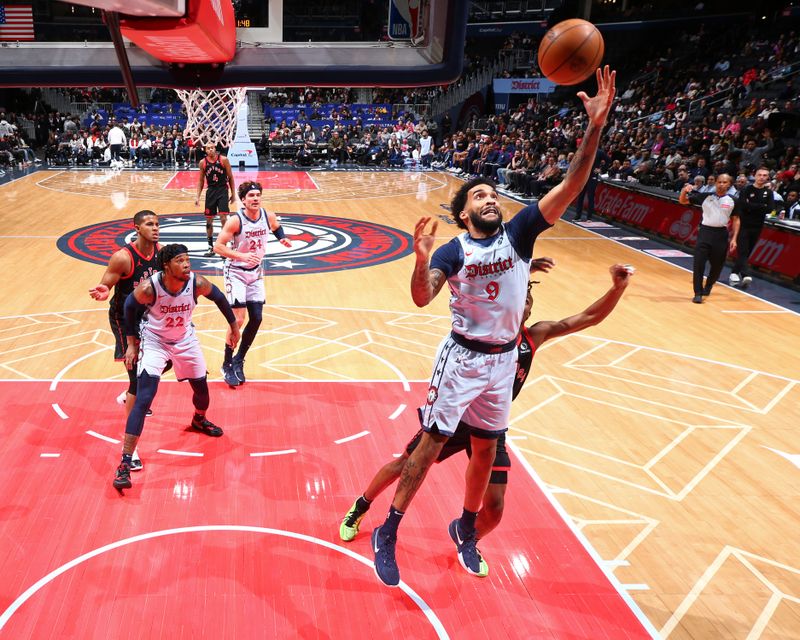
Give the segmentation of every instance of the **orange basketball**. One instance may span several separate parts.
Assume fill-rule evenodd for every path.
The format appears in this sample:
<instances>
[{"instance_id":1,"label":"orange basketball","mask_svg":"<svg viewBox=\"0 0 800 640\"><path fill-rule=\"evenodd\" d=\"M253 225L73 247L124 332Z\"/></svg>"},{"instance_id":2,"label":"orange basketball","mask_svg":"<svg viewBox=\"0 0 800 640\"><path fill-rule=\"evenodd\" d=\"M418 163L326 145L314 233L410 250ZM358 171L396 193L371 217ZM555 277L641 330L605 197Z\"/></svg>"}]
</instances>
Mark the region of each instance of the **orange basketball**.
<instances>
[{"instance_id":1,"label":"orange basketball","mask_svg":"<svg viewBox=\"0 0 800 640\"><path fill-rule=\"evenodd\" d=\"M543 75L555 83L561 85L572 85L580 83L591 75L599 66L604 54L604 40L598 29L590 22L580 19L570 19L559 23L552 27L544 36L538 50L538 64Z\"/></svg>"}]
</instances>

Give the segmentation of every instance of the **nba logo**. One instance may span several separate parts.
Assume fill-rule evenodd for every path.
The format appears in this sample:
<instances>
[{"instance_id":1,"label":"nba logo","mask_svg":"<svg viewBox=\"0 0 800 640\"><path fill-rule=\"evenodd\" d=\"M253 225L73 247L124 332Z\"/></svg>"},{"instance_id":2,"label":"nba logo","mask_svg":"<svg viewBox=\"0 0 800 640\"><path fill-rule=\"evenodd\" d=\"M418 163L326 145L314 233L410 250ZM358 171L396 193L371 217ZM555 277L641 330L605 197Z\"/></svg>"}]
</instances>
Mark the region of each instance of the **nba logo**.
<instances>
[{"instance_id":1,"label":"nba logo","mask_svg":"<svg viewBox=\"0 0 800 640\"><path fill-rule=\"evenodd\" d=\"M388 35L391 40L416 40L420 34L421 18L421 4L422 0L390 0L389 5L389 12Z\"/></svg>"}]
</instances>

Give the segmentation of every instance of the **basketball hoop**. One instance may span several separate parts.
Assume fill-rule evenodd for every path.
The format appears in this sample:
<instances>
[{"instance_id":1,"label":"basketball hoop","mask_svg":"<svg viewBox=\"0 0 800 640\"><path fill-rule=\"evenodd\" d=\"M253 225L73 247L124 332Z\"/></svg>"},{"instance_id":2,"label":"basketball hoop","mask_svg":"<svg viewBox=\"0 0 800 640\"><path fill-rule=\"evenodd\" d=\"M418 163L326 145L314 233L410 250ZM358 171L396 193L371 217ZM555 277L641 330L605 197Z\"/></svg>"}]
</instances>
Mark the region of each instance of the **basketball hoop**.
<instances>
[{"instance_id":1,"label":"basketball hoop","mask_svg":"<svg viewBox=\"0 0 800 640\"><path fill-rule=\"evenodd\" d=\"M232 88L205 90L200 89L184 90L177 90L177 94L185 106L187 117L186 127L184 131L185 138L195 140L196 144L203 146L213 144L223 148L230 147L236 132L237 118L239 108L246 98L247 89L239 87Z\"/></svg>"}]
</instances>

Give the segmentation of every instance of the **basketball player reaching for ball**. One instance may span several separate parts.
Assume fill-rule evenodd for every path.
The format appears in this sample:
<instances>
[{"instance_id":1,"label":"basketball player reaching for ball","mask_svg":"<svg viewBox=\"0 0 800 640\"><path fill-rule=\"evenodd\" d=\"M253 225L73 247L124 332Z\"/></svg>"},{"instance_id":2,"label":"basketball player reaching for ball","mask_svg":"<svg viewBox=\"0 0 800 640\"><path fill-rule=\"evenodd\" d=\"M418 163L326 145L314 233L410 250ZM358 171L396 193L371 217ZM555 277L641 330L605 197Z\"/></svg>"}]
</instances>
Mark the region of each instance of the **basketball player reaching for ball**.
<instances>
[{"instance_id":1,"label":"basketball player reaching for ball","mask_svg":"<svg viewBox=\"0 0 800 640\"><path fill-rule=\"evenodd\" d=\"M591 99L585 92L578 92L588 116L587 129L563 180L536 203L522 209L505 225L493 182L480 177L461 185L450 203L454 220L465 232L436 250L431 258L437 224L428 217L418 219L413 237L416 262L411 282L411 296L419 308L428 305L447 282L449 287L452 330L440 343L425 405L420 408L421 440L404 464L386 521L371 534L376 574L385 585L398 586L400 577L395 557L398 525L431 466L461 421L469 427L472 453L467 466L463 515L450 523L449 532L457 547L460 564L473 575L487 575L488 569L476 546L475 521L487 488L496 452L497 438L507 429L517 356L516 345L521 324L534 242L540 233L554 225L586 184L615 92L615 73L607 67L596 72L598 91Z\"/></svg>"},{"instance_id":2,"label":"basketball player reaching for ball","mask_svg":"<svg viewBox=\"0 0 800 640\"><path fill-rule=\"evenodd\" d=\"M606 293L583 311L558 321L539 321L526 328L524 324L530 316L533 300L531 292L532 281L528 286L520 333L516 348L517 358L512 390L512 400L517 397L529 374L536 349L547 340L577 332L600 323L613 311L623 294L633 271L631 266L615 264L610 267L612 286ZM406 447L401 457L390 461L378 471L363 494L355 502L340 524L340 538L344 541L351 541L357 535L361 521L375 499L400 476L403 468L410 455L419 444L424 432L420 429ZM497 438L497 448L488 485L475 524L476 540L483 538L500 524L504 508L504 499L511 461L505 446L505 432ZM470 428L465 422L460 421L454 434L445 444L435 461L439 463L463 450L471 457ZM531 261L531 272L540 271L548 272L555 263L549 258L542 258ZM481 565L482 575L488 574L488 566L484 561Z\"/></svg>"},{"instance_id":3,"label":"basketball player reaching for ball","mask_svg":"<svg viewBox=\"0 0 800 640\"><path fill-rule=\"evenodd\" d=\"M224 156L219 155L215 144L206 144L205 149L206 157L199 163L199 175L195 205L198 206L205 182L207 186L206 191L204 213L206 220L206 227L208 250L205 256L210 257L214 256L213 226L215 216L219 213L221 224L224 228L230 208L229 204L235 204L235 184L229 160ZM229 195L228 186L231 190Z\"/></svg>"},{"instance_id":4,"label":"basketball player reaching for ball","mask_svg":"<svg viewBox=\"0 0 800 640\"><path fill-rule=\"evenodd\" d=\"M109 298L110 290L115 289L109 305L109 323L115 340L114 359L123 363L127 344L124 322L124 306L126 298L140 282L150 277L158 268L157 258L159 230L159 220L155 211L143 210L136 213L133 218L133 224L136 231L136 238L112 255L99 284L88 291L94 300L103 301ZM129 380L125 401L126 416L130 414L137 394L137 380L135 370L126 368ZM131 471L138 471L142 469L142 463L136 450L132 453Z\"/></svg>"},{"instance_id":5,"label":"basketball player reaching for ball","mask_svg":"<svg viewBox=\"0 0 800 640\"><path fill-rule=\"evenodd\" d=\"M233 309L239 328L243 326L246 308L248 321L243 331L238 353L234 357L232 347L226 346L222 371L224 379L229 386L235 387L245 382L244 360L262 322L262 314L265 297L262 262L267 247L268 237L271 232L285 247L291 247L291 242L287 239L275 214L261 207L262 186L259 182L247 181L239 185L238 194L243 206L239 211L229 217L214 246L216 253L226 258L223 272L227 299ZM232 248L227 246L232 239Z\"/></svg>"},{"instance_id":6,"label":"basketball player reaching for ball","mask_svg":"<svg viewBox=\"0 0 800 640\"><path fill-rule=\"evenodd\" d=\"M195 410L190 426L195 430L212 437L222 436L224 431L206 418L206 411L209 405L209 394L205 361L192 321L192 316L199 294L215 302L229 324L225 343L234 348L240 337L234 314L221 291L202 276L192 273L188 249L182 244L169 244L160 249L158 256L160 270L139 284L125 301L125 330L127 335L126 366L132 368L137 365L137 393L133 408L127 417L121 462L116 471L113 486L119 490L131 487L130 473L132 455L142 431L145 415L156 394L161 376L168 362L172 362L178 381L188 380L193 392L192 402Z\"/></svg>"}]
</instances>

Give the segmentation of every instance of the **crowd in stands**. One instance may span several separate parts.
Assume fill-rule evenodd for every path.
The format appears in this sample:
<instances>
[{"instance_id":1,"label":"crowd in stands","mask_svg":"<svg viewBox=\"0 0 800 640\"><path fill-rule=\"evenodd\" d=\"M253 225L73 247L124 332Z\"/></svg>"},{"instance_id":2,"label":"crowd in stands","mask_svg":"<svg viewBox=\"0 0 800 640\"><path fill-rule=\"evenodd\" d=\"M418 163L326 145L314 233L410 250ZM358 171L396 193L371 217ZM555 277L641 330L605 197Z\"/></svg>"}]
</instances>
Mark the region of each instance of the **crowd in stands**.
<instances>
[{"instance_id":1,"label":"crowd in stands","mask_svg":"<svg viewBox=\"0 0 800 640\"><path fill-rule=\"evenodd\" d=\"M793 31L768 38L751 36L727 52L710 51L703 28L676 43L682 49L681 65L671 51L645 64L643 78L621 88L602 146L609 161L600 164L602 177L677 192L688 182L709 184L718 173L730 173L738 189L752 181L755 170L763 165L771 170L771 185L778 197L795 203L800 186L800 152L797 145L800 116L800 98L791 76L800 71L800 39ZM462 175L483 175L496 180L501 190L534 199L560 181L585 129L585 114L577 104L569 108L532 99L512 111L472 123L444 139L434 156L433 166Z\"/></svg>"},{"instance_id":2,"label":"crowd in stands","mask_svg":"<svg viewBox=\"0 0 800 640\"><path fill-rule=\"evenodd\" d=\"M733 175L738 186L748 183L759 166L769 167L775 192L791 200L800 188L800 152L797 145L800 102L793 75L800 72L800 36L786 29L772 34L745 26L727 31L723 39L701 27L675 37L671 49L638 63L641 73L631 81L621 83L603 143L608 160L600 169L605 178L676 192L688 181L707 182L722 171ZM532 98L504 113L473 118L454 131L448 115L437 120L415 117L411 110L398 112L392 106L430 101L443 90L435 87L404 90L376 89L373 104L356 103L353 89L274 89L261 93L266 128L257 145L260 154L306 166L319 163L448 169L462 175L485 175L497 181L500 188L523 196L538 197L561 180L586 126L585 114L573 95L566 102ZM125 132L128 162L185 164L200 160L198 152L183 136L171 92L160 90L149 104L136 111L105 113L100 108L90 110L82 122L75 116L53 112L32 117L35 137L28 139L14 114L0 114L0 166L34 161L30 146L44 150L40 155L49 162L84 164L108 162L107 135L113 121ZM122 97L116 90L73 90L87 104ZM509 51L532 44L524 33L509 37L503 49ZM481 56L471 56L467 65L481 65ZM176 122L159 122L156 117L176 116Z\"/></svg>"}]
</instances>

